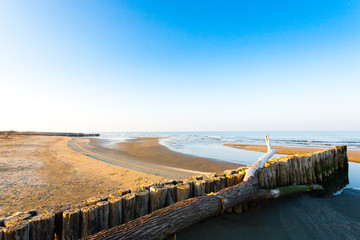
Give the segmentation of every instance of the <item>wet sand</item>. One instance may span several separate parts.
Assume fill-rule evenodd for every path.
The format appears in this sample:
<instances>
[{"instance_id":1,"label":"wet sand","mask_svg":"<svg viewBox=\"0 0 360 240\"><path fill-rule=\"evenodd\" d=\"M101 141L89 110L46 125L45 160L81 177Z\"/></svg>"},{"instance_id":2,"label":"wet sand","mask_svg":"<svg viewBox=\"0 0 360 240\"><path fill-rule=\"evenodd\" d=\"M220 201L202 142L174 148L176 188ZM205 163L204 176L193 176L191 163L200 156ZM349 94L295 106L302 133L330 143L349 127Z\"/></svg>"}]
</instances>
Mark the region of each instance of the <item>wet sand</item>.
<instances>
[{"instance_id":1,"label":"wet sand","mask_svg":"<svg viewBox=\"0 0 360 240\"><path fill-rule=\"evenodd\" d=\"M221 172L227 169L233 169L243 165L238 164L184 154L172 151L159 143L159 138L154 137L148 138L141 137L127 142L118 143L115 147L104 147L102 139L92 139L88 142L76 142L74 148L80 147L78 151L86 152L87 155L122 166L132 169L138 169L141 171L159 175L171 178L182 178L194 175L195 174L206 174L212 172Z\"/></svg>"},{"instance_id":2,"label":"wet sand","mask_svg":"<svg viewBox=\"0 0 360 240\"><path fill-rule=\"evenodd\" d=\"M325 149L326 148L314 148L298 147L280 146L276 146L272 145L272 148L275 149L277 154L282 154L289 155L305 153L310 153L318 151ZM266 152L267 150L267 146L265 145L259 145L239 144L224 144L224 146L225 146L242 149L245 150L261 152ZM354 162L360 163L360 150L356 150L348 149L348 157L349 161Z\"/></svg>"},{"instance_id":3,"label":"wet sand","mask_svg":"<svg viewBox=\"0 0 360 240\"><path fill-rule=\"evenodd\" d=\"M83 154L77 152L68 147L68 142L73 138L65 137L37 136L11 136L11 137L0 137L0 215L18 211L26 211L35 208L42 212L48 206L58 203L77 203L85 200L90 197L106 194L117 191L121 188L137 188L142 185L165 180L165 178L125 168L94 159ZM84 139L77 139L80 141L88 141Z\"/></svg>"}]
</instances>

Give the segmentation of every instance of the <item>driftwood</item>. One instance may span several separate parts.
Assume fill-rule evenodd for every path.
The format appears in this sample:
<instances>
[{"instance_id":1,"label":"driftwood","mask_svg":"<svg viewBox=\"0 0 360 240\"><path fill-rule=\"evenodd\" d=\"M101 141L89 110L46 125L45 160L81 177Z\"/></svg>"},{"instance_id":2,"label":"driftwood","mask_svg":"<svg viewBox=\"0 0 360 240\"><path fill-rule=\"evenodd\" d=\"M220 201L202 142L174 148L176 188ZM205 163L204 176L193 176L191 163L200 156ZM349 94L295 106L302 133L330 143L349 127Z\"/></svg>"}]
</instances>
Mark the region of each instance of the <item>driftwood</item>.
<instances>
[{"instance_id":1,"label":"driftwood","mask_svg":"<svg viewBox=\"0 0 360 240\"><path fill-rule=\"evenodd\" d=\"M266 138L268 145L269 151L252 166L247 172L245 178L247 180L236 185L222 190L214 194L210 194L181 201L174 204L151 213L143 217L138 218L130 222L90 236L86 239L165 239L170 235L212 216L220 215L227 209L231 209L235 206L236 212L245 211L247 210L249 202L275 198L299 192L311 190L320 186L315 185L308 185L281 187L276 189L261 189L258 183L258 174L259 170L264 164L276 151L271 149L267 136ZM237 176L227 173L229 177L224 179L230 179L228 183L233 185ZM208 192L213 181L208 181ZM222 179L220 177L220 185Z\"/></svg>"}]
</instances>

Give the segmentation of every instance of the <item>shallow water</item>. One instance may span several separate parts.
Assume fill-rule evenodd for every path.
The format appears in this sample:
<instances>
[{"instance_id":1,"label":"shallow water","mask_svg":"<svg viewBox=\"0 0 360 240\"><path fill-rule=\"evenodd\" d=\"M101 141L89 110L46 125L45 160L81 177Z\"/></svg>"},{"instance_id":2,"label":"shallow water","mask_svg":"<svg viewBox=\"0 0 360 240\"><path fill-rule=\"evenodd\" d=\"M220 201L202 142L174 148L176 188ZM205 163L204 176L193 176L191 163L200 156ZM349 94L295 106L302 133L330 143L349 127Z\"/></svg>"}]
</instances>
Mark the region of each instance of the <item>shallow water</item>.
<instances>
[{"instance_id":1,"label":"shallow water","mask_svg":"<svg viewBox=\"0 0 360 240\"><path fill-rule=\"evenodd\" d=\"M228 143L255 144L265 144L264 136L266 132L126 132L114 132L112 133L102 133L101 138L109 140L104 143L108 147L112 147L117 142L122 142L135 137L145 136L150 137L169 137L160 140L160 144L165 146L174 151L197 156L211 158L223 161L227 161L249 165L253 163L265 153L242 150L223 146L223 144ZM272 143L282 145L304 147L330 147L338 145L348 145L349 149L360 149L360 131L320 131L298 132L290 131L288 132L270 132L269 136ZM354 163L349 163L349 182L348 188L360 189L360 164ZM273 157L278 157L278 154Z\"/></svg>"}]
</instances>

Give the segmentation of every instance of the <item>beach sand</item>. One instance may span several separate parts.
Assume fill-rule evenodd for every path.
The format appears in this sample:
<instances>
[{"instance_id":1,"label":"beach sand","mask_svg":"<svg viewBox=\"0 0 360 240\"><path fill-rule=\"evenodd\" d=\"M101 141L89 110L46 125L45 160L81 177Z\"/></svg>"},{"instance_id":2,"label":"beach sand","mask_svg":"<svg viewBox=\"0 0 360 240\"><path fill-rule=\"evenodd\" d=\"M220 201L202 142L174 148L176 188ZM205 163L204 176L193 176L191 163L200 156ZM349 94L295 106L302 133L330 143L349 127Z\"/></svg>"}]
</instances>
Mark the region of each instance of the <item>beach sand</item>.
<instances>
[{"instance_id":1,"label":"beach sand","mask_svg":"<svg viewBox=\"0 0 360 240\"><path fill-rule=\"evenodd\" d=\"M75 151L68 147L68 142L73 138L65 137L31 136L13 136L5 138L5 137L0 138L0 215L18 211L26 211L35 208L41 211L48 206L57 203L77 203L85 200L90 197L106 194L117 191L121 188L137 188L144 184L166 180L163 177L137 171L110 164L102 161L97 160ZM84 139L79 139L79 141L87 141Z\"/></svg>"},{"instance_id":2,"label":"beach sand","mask_svg":"<svg viewBox=\"0 0 360 240\"><path fill-rule=\"evenodd\" d=\"M279 146L272 145L272 148L275 149L277 154L282 154L289 155L305 153L311 153L325 149L323 148L313 148L299 147ZM224 147L225 146L242 149L245 150L261 152L267 152L267 146L265 145L259 145L239 144L224 144ZM348 160L352 162L355 162L360 163L360 150L354 150L348 149Z\"/></svg>"},{"instance_id":3,"label":"beach sand","mask_svg":"<svg viewBox=\"0 0 360 240\"><path fill-rule=\"evenodd\" d=\"M78 203L90 197L117 192L120 188L135 189L143 185L149 185L155 182L161 182L170 179L182 179L197 174L206 174L211 172L234 168L241 165L187 155L175 152L159 144L158 138L140 138L133 141L118 144L112 148L102 147L102 140L94 138L93 139L46 136L2 136L0 142L0 215L18 211L25 211L35 208L41 211L52 204L61 203Z\"/></svg>"}]
</instances>

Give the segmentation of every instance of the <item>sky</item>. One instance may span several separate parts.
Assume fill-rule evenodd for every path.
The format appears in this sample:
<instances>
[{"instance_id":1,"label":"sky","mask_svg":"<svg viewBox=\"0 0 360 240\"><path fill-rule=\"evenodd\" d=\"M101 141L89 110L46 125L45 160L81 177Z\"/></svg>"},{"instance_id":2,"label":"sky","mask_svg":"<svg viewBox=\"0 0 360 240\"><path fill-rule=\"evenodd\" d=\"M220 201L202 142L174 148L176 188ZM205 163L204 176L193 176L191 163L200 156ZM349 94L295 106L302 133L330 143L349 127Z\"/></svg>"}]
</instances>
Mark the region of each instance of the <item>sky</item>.
<instances>
[{"instance_id":1,"label":"sky","mask_svg":"<svg viewBox=\"0 0 360 240\"><path fill-rule=\"evenodd\" d=\"M32 1L2 0L0 6L0 130L69 131L98 132L121 131L197 131L356 130L360 130L360 1L297 1L69 1Z\"/></svg>"}]
</instances>

